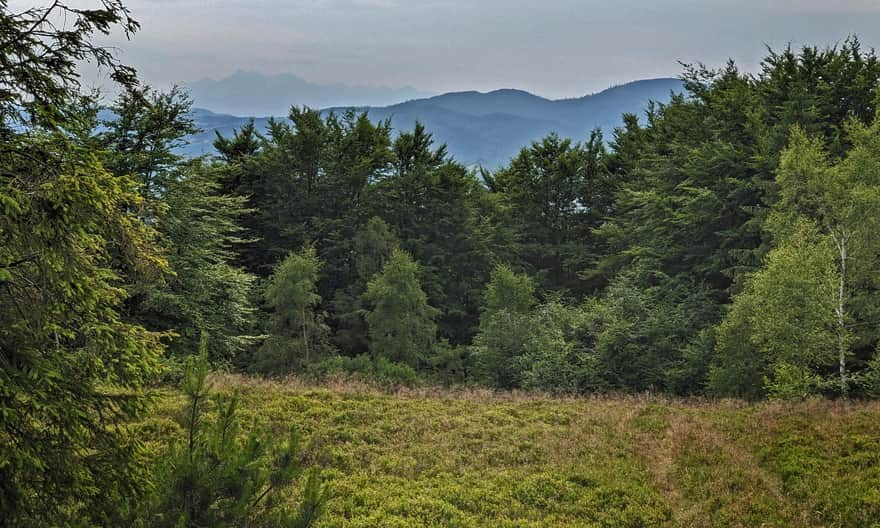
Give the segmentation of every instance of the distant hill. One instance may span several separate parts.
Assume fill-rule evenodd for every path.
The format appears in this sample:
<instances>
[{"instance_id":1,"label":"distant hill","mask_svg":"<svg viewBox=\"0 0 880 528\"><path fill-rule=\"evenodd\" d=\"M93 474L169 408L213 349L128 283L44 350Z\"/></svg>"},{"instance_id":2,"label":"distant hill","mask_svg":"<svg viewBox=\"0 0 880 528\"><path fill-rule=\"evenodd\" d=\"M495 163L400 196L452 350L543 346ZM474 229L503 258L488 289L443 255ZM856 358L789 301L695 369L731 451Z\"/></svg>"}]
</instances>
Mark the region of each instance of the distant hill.
<instances>
[{"instance_id":1,"label":"distant hill","mask_svg":"<svg viewBox=\"0 0 880 528\"><path fill-rule=\"evenodd\" d=\"M390 118L395 132L412 129L416 121L421 121L440 143L447 143L450 153L461 163L495 168L507 162L524 146L552 132L580 141L586 138L592 129L601 128L609 139L614 128L620 125L622 113L642 113L650 101L667 102L672 92L683 92L682 82L678 79L665 78L637 81L610 88L598 93L578 98L555 100L546 99L524 91L507 89L488 92L459 92L412 100L388 106L356 106L376 121ZM224 115L198 108L193 114L197 125L206 131L194 137L187 154L198 155L211 152L215 129L225 136L248 122L248 118ZM324 113L345 111L347 105L323 109ZM255 118L258 129L264 129L268 118Z\"/></svg>"},{"instance_id":2,"label":"distant hill","mask_svg":"<svg viewBox=\"0 0 880 528\"><path fill-rule=\"evenodd\" d=\"M205 79L186 84L196 107L209 108L215 112L236 115L286 115L291 104L304 105L314 108L321 108L333 106L383 106L406 100L424 97L430 95L410 87L398 88L360 86L350 86L342 84L321 84L311 82L291 74L267 75L253 72L240 71L219 80Z\"/></svg>"}]
</instances>

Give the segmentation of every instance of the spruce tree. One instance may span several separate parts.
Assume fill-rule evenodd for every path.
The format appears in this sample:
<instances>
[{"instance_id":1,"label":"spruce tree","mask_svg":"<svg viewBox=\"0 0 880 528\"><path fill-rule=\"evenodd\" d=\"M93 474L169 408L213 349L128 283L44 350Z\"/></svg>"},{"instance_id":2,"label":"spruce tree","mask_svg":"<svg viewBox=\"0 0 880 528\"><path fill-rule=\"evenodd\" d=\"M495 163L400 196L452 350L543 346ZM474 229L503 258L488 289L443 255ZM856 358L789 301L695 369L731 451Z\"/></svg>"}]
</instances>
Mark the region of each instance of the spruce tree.
<instances>
[{"instance_id":1,"label":"spruce tree","mask_svg":"<svg viewBox=\"0 0 880 528\"><path fill-rule=\"evenodd\" d=\"M0 526L21 528L51 526L128 526L149 483L141 461L141 446L128 426L145 408L144 388L157 371L162 337L126 320L121 313L128 285L155 280L167 272L167 264L157 244L155 230L140 220L145 207L133 179L111 175L95 158L92 131L94 102L80 96L77 65L91 59L127 86L135 82L134 71L118 63L111 50L95 40L117 29L129 34L139 27L120 2L94 2L90 9L61 1L16 12L0 1L0 211L0 446Z\"/></svg>"}]
</instances>

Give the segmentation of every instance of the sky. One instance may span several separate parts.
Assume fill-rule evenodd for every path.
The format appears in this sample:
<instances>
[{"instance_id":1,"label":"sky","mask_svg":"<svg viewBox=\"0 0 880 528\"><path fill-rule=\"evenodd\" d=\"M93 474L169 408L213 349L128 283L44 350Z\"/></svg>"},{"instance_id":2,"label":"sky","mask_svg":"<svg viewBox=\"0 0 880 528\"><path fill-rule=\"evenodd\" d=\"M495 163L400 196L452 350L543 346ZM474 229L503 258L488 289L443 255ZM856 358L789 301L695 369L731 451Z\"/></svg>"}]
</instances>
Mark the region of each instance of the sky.
<instances>
[{"instance_id":1,"label":"sky","mask_svg":"<svg viewBox=\"0 0 880 528\"><path fill-rule=\"evenodd\" d=\"M880 0L127 0L127 4L143 28L129 41L115 35L107 43L119 47L121 60L136 67L144 80L159 87L206 78L221 78L238 70L294 74L313 82L396 87L410 86L425 92L519 88L551 98L578 96L631 80L679 75L679 61L721 66L730 57L748 71L755 71L768 45L777 48L792 44L832 45L856 33L866 47L880 46Z\"/></svg>"}]
</instances>

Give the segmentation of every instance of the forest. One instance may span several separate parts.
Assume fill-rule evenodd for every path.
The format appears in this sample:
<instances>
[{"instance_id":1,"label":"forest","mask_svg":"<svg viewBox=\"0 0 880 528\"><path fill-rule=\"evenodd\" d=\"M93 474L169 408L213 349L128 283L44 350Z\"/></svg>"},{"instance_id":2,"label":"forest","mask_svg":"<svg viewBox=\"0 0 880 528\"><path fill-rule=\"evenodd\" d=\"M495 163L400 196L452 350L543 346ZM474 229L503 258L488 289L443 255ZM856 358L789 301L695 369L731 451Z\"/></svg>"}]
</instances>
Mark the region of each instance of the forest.
<instances>
[{"instance_id":1,"label":"forest","mask_svg":"<svg viewBox=\"0 0 880 528\"><path fill-rule=\"evenodd\" d=\"M342 379L390 390L483 390L560 397L639 394L739 401L870 400L880 396L880 59L853 36L835 47L768 50L758 73L743 72L732 62L714 69L700 64L683 66L684 92L640 115L628 115L610 138L585 129L581 143L551 135L529 145L499 170L470 169L449 156L422 125L401 132L353 111L324 116L317 110L293 105L288 120L272 120L265 131L249 125L215 141L216 155L188 159L177 152L195 131L185 90L159 91L138 82L136 73L94 39L115 30L134 34L140 27L122 3L105 0L89 11L58 2L15 14L2 0L0 8L0 526L313 526L333 491L303 459L302 431L289 427L274 441L242 428L242 399L210 388L211 371L320 384ZM156 393L185 402L182 440L165 449L158 469L145 461L163 432L133 425L154 414ZM111 101L82 90L77 65L85 59L104 67L121 89ZM665 513L654 521L597 521L589 526L661 526ZM291 482L302 488L295 507L278 507ZM855 517L834 526L869 526Z\"/></svg>"},{"instance_id":2,"label":"forest","mask_svg":"<svg viewBox=\"0 0 880 528\"><path fill-rule=\"evenodd\" d=\"M651 391L679 395L702 394L748 398L869 397L877 393L877 287L880 154L875 110L880 62L854 38L837 48L770 51L758 75L741 74L732 63L717 71L691 66L682 74L688 91L652 108L642 120L632 114L607 142L597 130L580 144L551 135L526 147L500 171L470 171L450 158L423 127L397 133L354 112L322 118L314 109L293 107L288 121L272 121L265 132L248 126L216 141L215 158L190 160L174 156L174 149L190 132L187 95L178 89L164 94L143 87L125 94L112 105L114 116L93 139L103 167L113 175L133 177L146 216L156 219L157 245L170 271L154 286L134 288L124 303L130 319L152 332L166 332L169 358L191 355L202 331L208 332L211 363L246 372L324 376L341 371L405 382L460 383L572 393Z\"/></svg>"}]
</instances>

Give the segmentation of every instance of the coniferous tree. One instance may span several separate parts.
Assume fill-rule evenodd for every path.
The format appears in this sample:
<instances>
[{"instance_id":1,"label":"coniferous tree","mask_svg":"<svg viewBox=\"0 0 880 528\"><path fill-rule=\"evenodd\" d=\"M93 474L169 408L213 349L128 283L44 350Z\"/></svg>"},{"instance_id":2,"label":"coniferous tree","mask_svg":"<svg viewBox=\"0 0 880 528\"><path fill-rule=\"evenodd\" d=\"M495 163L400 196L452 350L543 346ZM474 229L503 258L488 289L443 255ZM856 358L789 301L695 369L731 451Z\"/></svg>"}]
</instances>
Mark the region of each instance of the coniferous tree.
<instances>
[{"instance_id":1,"label":"coniferous tree","mask_svg":"<svg viewBox=\"0 0 880 528\"><path fill-rule=\"evenodd\" d=\"M271 333L254 358L254 369L265 372L291 372L325 355L331 349L328 340L329 328L325 325L323 315L318 310L321 300L317 292L321 263L314 247L306 245L301 251L292 253L280 263L270 278L265 291L265 302L272 311Z\"/></svg>"},{"instance_id":2,"label":"coniferous tree","mask_svg":"<svg viewBox=\"0 0 880 528\"><path fill-rule=\"evenodd\" d=\"M502 220L516 226L520 246L518 250L520 257L547 290L569 290L581 294L589 289L579 274L594 267L593 260L598 253L599 242L593 234L610 212L615 186L605 165L605 154L600 133L594 132L586 145L574 144L569 140L551 135L523 150L511 162L510 166L492 176L492 187L501 194L509 205L509 214Z\"/></svg>"},{"instance_id":3,"label":"coniferous tree","mask_svg":"<svg viewBox=\"0 0 880 528\"><path fill-rule=\"evenodd\" d=\"M381 271L385 263L398 246L398 242L386 223L377 217L373 217L367 223L355 236L353 242L353 271L354 279L348 287L337 291L333 301L333 307L335 312L336 328L334 340L341 349L351 355L356 355L367 352L369 345L367 327L363 317L364 309L362 296L366 290L368 282Z\"/></svg>"},{"instance_id":4,"label":"coniferous tree","mask_svg":"<svg viewBox=\"0 0 880 528\"><path fill-rule=\"evenodd\" d=\"M186 142L186 138L198 131L189 114L192 104L187 93L175 85L169 92L158 92L149 87L138 86L127 90L118 97L111 109L114 115L111 119L104 120L102 124L106 129L101 135L103 146L107 151L105 165L112 173L136 177L140 183L140 191L146 200L160 200L167 191L167 186L175 179L183 158L174 151Z\"/></svg>"},{"instance_id":5,"label":"coniferous tree","mask_svg":"<svg viewBox=\"0 0 880 528\"><path fill-rule=\"evenodd\" d=\"M221 135L219 131L215 131L216 138L212 145L218 153L220 159L230 164L243 160L258 153L260 149L260 141L261 137L254 124L252 119L239 129L234 129L232 137L228 138ZM223 190L229 194L235 192L238 181L229 181L229 187Z\"/></svg>"},{"instance_id":6,"label":"coniferous tree","mask_svg":"<svg viewBox=\"0 0 880 528\"><path fill-rule=\"evenodd\" d=\"M192 329L203 328L211 335L212 361L229 362L252 341L255 309L251 300L254 277L232 264L236 249L245 242L239 220L249 212L245 207L245 197L221 195L221 172L199 160L186 160L175 150L196 130L190 117L191 101L185 92L176 87L165 93L146 88L132 89L121 95L112 108L114 117L104 121L105 130L100 136L101 147L105 150L106 163L118 174L136 177L149 210L144 221L157 226L173 272L163 286L132 290L131 314L150 328L178 333L170 346L170 351L176 355L195 353L199 338Z\"/></svg>"},{"instance_id":7,"label":"coniferous tree","mask_svg":"<svg viewBox=\"0 0 880 528\"><path fill-rule=\"evenodd\" d=\"M195 160L182 167L179 177L169 183L163 201L166 209L159 226L163 243L168 249L168 259L174 274L168 277L164 286L144 292L136 309L139 317L157 328L173 330L177 335L168 347L171 352L178 355L192 354L197 348L198 338L193 329L196 323L209 333L212 362L229 363L254 343L257 312L254 299L255 277L232 264L235 248L244 243L238 221L246 212L243 198L219 194L218 170Z\"/></svg>"},{"instance_id":8,"label":"coniferous tree","mask_svg":"<svg viewBox=\"0 0 880 528\"><path fill-rule=\"evenodd\" d=\"M183 414L184 438L171 445L163 462L154 503L148 508L145 520L148 526L183 528L196 528L206 526L307 528L315 525L325 504L327 493L316 471L309 471L298 511L292 511L284 503L287 497L283 489L305 474L299 456L301 437L296 428L291 428L286 439L280 443L272 442L252 430L242 439L240 433L237 395L212 395L208 373L208 336L203 332L198 356L189 357L181 388L188 400ZM218 416L212 420L205 416L212 402Z\"/></svg>"},{"instance_id":9,"label":"coniferous tree","mask_svg":"<svg viewBox=\"0 0 880 528\"><path fill-rule=\"evenodd\" d=\"M420 286L418 275L418 266L406 252L396 248L379 273L368 284L363 297L368 308L365 317L368 327L370 341L369 350L374 359L383 358L418 368L431 357L436 340L436 325L434 321L438 311L428 304L427 296Z\"/></svg>"},{"instance_id":10,"label":"coniferous tree","mask_svg":"<svg viewBox=\"0 0 880 528\"><path fill-rule=\"evenodd\" d=\"M120 2L97 2L88 9L61 1L16 12L0 1L0 202L0 445L0 526L29 527L84 525L122 526L128 524L149 483L140 460L142 449L127 424L141 415L146 403L142 389L157 369L162 348L158 335L125 320L120 312L127 293L122 285L157 279L168 269L152 228L139 220L145 206L132 179L113 177L95 158L92 138L93 113L83 108L94 104L79 94L78 63L92 59L126 85L135 83L134 71L118 63L111 50L95 42L97 38L119 28L129 35L139 27ZM56 24L60 16L67 19L63 29Z\"/></svg>"},{"instance_id":11,"label":"coniferous tree","mask_svg":"<svg viewBox=\"0 0 880 528\"><path fill-rule=\"evenodd\" d=\"M433 137L420 123L412 131L400 134L393 143L394 160L392 172L372 185L366 198L369 210L386 221L398 237L401 247L412 254L420 264L420 280L432 306L440 310L438 325L440 336L455 344L468 343L475 332L482 286L487 279L493 259L498 252L499 237L492 224L485 222L486 191L473 174L447 157L445 144L435 147Z\"/></svg>"},{"instance_id":12,"label":"coniferous tree","mask_svg":"<svg viewBox=\"0 0 880 528\"><path fill-rule=\"evenodd\" d=\"M715 318L708 291L700 285L684 283L673 283L663 276L654 275L643 268L636 267L625 271L614 278L601 296L589 299L584 306L586 320L585 347L594 356L598 367L597 382L605 388L633 391L657 390L671 392L690 392L693 388L674 384L684 363L691 359L684 354L691 339ZM689 382L699 383L700 379Z\"/></svg>"}]
</instances>

